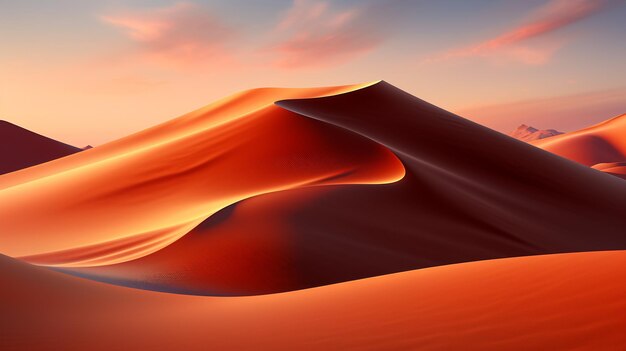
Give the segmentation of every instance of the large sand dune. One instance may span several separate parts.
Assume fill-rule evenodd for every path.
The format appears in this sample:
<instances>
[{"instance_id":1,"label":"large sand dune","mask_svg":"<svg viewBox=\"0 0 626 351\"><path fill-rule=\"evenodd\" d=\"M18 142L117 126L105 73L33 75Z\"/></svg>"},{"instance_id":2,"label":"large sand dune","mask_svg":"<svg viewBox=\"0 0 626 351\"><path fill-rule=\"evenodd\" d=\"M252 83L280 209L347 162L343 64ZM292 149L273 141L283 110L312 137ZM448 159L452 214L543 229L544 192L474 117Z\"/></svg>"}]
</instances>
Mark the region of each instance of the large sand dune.
<instances>
[{"instance_id":1,"label":"large sand dune","mask_svg":"<svg viewBox=\"0 0 626 351\"><path fill-rule=\"evenodd\" d=\"M314 96L343 92L347 87L321 89L259 89L234 96L159 126L100 147L0 178L0 252L13 256L31 256L33 262L69 265L102 265L135 258L157 250L178 239L216 211L240 200L265 193L311 185L353 183L383 183L395 181L403 177L405 168L391 151L372 141L334 126L298 116L273 104L278 99L287 97Z\"/></svg>"},{"instance_id":2,"label":"large sand dune","mask_svg":"<svg viewBox=\"0 0 626 351\"><path fill-rule=\"evenodd\" d=\"M291 118L339 128L349 134L337 134L333 146L354 158L353 147L338 138L354 134L389 149L402 161L404 177L390 176L388 184L371 184L310 187L267 193L242 200L219 211L177 241L152 253L133 260L97 267L75 267L66 271L103 281L154 290L213 295L254 294L293 290L401 271L467 261L538 254L626 248L626 217L626 184L485 128L442 110L382 82L346 93L321 98L284 100L277 103L274 112L289 111ZM31 262L61 265L86 251L82 248L73 251L28 257ZM255 174L245 174L251 181L255 181Z\"/></svg>"},{"instance_id":3,"label":"large sand dune","mask_svg":"<svg viewBox=\"0 0 626 351\"><path fill-rule=\"evenodd\" d=\"M619 350L626 342L626 320L623 313L626 308L626 251L550 255L486 261L431 268L287 293L251 297L223 298L174 295L117 287L65 275L0 256L0 299L4 302L0 319L0 339L5 350L116 350L120 349L149 350L396 350L400 349L423 350Z\"/></svg>"}]
</instances>

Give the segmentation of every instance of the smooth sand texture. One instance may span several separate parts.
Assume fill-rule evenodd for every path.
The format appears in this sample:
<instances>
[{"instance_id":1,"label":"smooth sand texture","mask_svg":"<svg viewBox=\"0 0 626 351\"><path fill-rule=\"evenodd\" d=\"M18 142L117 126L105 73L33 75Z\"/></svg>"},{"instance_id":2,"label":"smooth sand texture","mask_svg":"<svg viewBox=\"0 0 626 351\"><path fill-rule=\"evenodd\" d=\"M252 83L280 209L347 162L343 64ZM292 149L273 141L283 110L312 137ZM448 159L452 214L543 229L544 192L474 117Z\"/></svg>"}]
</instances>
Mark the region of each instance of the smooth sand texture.
<instances>
[{"instance_id":1,"label":"smooth sand texture","mask_svg":"<svg viewBox=\"0 0 626 351\"><path fill-rule=\"evenodd\" d=\"M0 296L3 306L0 322L0 338L4 350L108 350L113 349L242 350L619 350L626 342L626 298L626 251L550 255L485 261L425 269L281 294L236 298L218 298L167 294L117 287L65 275L4 257L0 257Z\"/></svg>"},{"instance_id":2,"label":"smooth sand texture","mask_svg":"<svg viewBox=\"0 0 626 351\"><path fill-rule=\"evenodd\" d=\"M30 131L6 121L0 120L0 175L26 168L53 160L79 152L81 149L65 144Z\"/></svg>"},{"instance_id":3,"label":"smooth sand texture","mask_svg":"<svg viewBox=\"0 0 626 351\"><path fill-rule=\"evenodd\" d=\"M321 98L280 101L277 105L312 121L334 126L369 139L395 152L407 172L403 178L390 184L325 186L269 193L244 200L215 214L177 241L149 255L119 264L71 269L72 273L112 283L155 290L210 295L247 295L294 290L402 271L446 264L496 258L551 253L615 249L626 249L626 183L563 159L463 119L420 100L386 83L382 82L344 94Z\"/></svg>"},{"instance_id":4,"label":"smooth sand texture","mask_svg":"<svg viewBox=\"0 0 626 351\"><path fill-rule=\"evenodd\" d=\"M592 166L600 163L621 162L626 162L626 139L624 136L626 132L626 113L601 123L581 130L553 137L543 140L539 140L532 142L536 146L553 153L566 158L588 166Z\"/></svg>"}]
</instances>

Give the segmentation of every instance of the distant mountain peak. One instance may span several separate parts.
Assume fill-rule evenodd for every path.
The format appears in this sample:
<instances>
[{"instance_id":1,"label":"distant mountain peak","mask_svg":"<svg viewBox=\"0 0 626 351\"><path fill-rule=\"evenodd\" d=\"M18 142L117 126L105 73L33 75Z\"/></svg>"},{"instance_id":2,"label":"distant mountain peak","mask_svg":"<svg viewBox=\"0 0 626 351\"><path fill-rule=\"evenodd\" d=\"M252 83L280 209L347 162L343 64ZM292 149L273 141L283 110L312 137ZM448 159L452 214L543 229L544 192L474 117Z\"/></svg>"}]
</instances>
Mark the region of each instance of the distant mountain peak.
<instances>
[{"instance_id":1,"label":"distant mountain peak","mask_svg":"<svg viewBox=\"0 0 626 351\"><path fill-rule=\"evenodd\" d=\"M517 131L527 131L532 133L537 131L539 130L531 126L529 126L525 124L521 124L516 130Z\"/></svg>"},{"instance_id":2,"label":"distant mountain peak","mask_svg":"<svg viewBox=\"0 0 626 351\"><path fill-rule=\"evenodd\" d=\"M540 130L531 126L524 124L522 124L514 130L510 135L514 138L527 142L540 139L543 139L557 135L563 134L562 132L552 129Z\"/></svg>"}]
</instances>

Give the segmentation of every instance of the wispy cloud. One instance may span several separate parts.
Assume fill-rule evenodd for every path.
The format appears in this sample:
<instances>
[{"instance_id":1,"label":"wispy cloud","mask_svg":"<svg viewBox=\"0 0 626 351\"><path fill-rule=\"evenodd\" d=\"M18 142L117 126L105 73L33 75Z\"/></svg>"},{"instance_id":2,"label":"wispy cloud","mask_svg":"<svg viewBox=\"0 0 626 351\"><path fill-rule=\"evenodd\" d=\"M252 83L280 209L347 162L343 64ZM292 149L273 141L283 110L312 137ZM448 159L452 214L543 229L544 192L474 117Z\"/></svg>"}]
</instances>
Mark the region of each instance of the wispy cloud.
<instances>
[{"instance_id":1,"label":"wispy cloud","mask_svg":"<svg viewBox=\"0 0 626 351\"><path fill-rule=\"evenodd\" d=\"M187 2L180 2L168 7L156 8L144 10L133 10L101 17L103 21L124 30L129 39L135 44L139 54L144 58L157 61L179 65L192 65L200 63L213 63L225 60L230 56L225 46L235 35L235 30L224 23L216 16L203 6Z\"/></svg>"},{"instance_id":2,"label":"wispy cloud","mask_svg":"<svg viewBox=\"0 0 626 351\"><path fill-rule=\"evenodd\" d=\"M399 14L398 7L403 1L366 2L347 8L337 8L327 1L305 0L294 0L290 9L286 11L273 31L278 38L276 44L270 46L270 50L275 56L275 65L285 68L303 68L324 66L343 63L376 49L388 38L391 32L391 25L383 22L393 22L393 16Z\"/></svg>"},{"instance_id":3,"label":"wispy cloud","mask_svg":"<svg viewBox=\"0 0 626 351\"><path fill-rule=\"evenodd\" d=\"M540 44L529 45L530 41L537 38L545 37L558 30L582 20L603 9L610 3L606 0L551 0L535 11L529 19L520 25L492 38L457 49L454 49L429 59L427 61L436 61L467 57L506 57L525 64L534 65L546 63L560 46L559 42L552 42Z\"/></svg>"},{"instance_id":4,"label":"wispy cloud","mask_svg":"<svg viewBox=\"0 0 626 351\"><path fill-rule=\"evenodd\" d=\"M259 35L256 43L243 38L239 30L230 26L220 17L203 6L189 2L180 2L168 7L129 10L100 17L106 23L122 29L143 61L173 64L184 67L198 64L227 66L246 63L246 67L260 67L269 64L273 67L286 69L326 67L345 63L380 47L392 35L394 24L403 13L402 7L410 4L410 0L365 0L352 6L342 6L330 0L293 0L292 5L279 15L275 25Z\"/></svg>"}]
</instances>

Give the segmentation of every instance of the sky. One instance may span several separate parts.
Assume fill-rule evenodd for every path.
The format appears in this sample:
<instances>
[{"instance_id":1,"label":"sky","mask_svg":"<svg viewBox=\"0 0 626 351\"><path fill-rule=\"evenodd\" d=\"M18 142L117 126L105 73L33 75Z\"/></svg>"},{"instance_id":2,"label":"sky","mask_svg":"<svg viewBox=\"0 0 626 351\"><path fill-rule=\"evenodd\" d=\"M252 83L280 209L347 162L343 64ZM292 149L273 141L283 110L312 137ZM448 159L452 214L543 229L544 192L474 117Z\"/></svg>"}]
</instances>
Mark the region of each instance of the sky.
<instances>
[{"instance_id":1,"label":"sky","mask_svg":"<svg viewBox=\"0 0 626 351\"><path fill-rule=\"evenodd\" d=\"M267 86L294 87L341 85L383 80L432 103L504 133L524 123L543 129L575 130L626 112L626 0L293 0L115 1L94 0L18 1L0 0L0 118L53 138L78 146L102 144L173 118L241 90Z\"/></svg>"}]
</instances>

